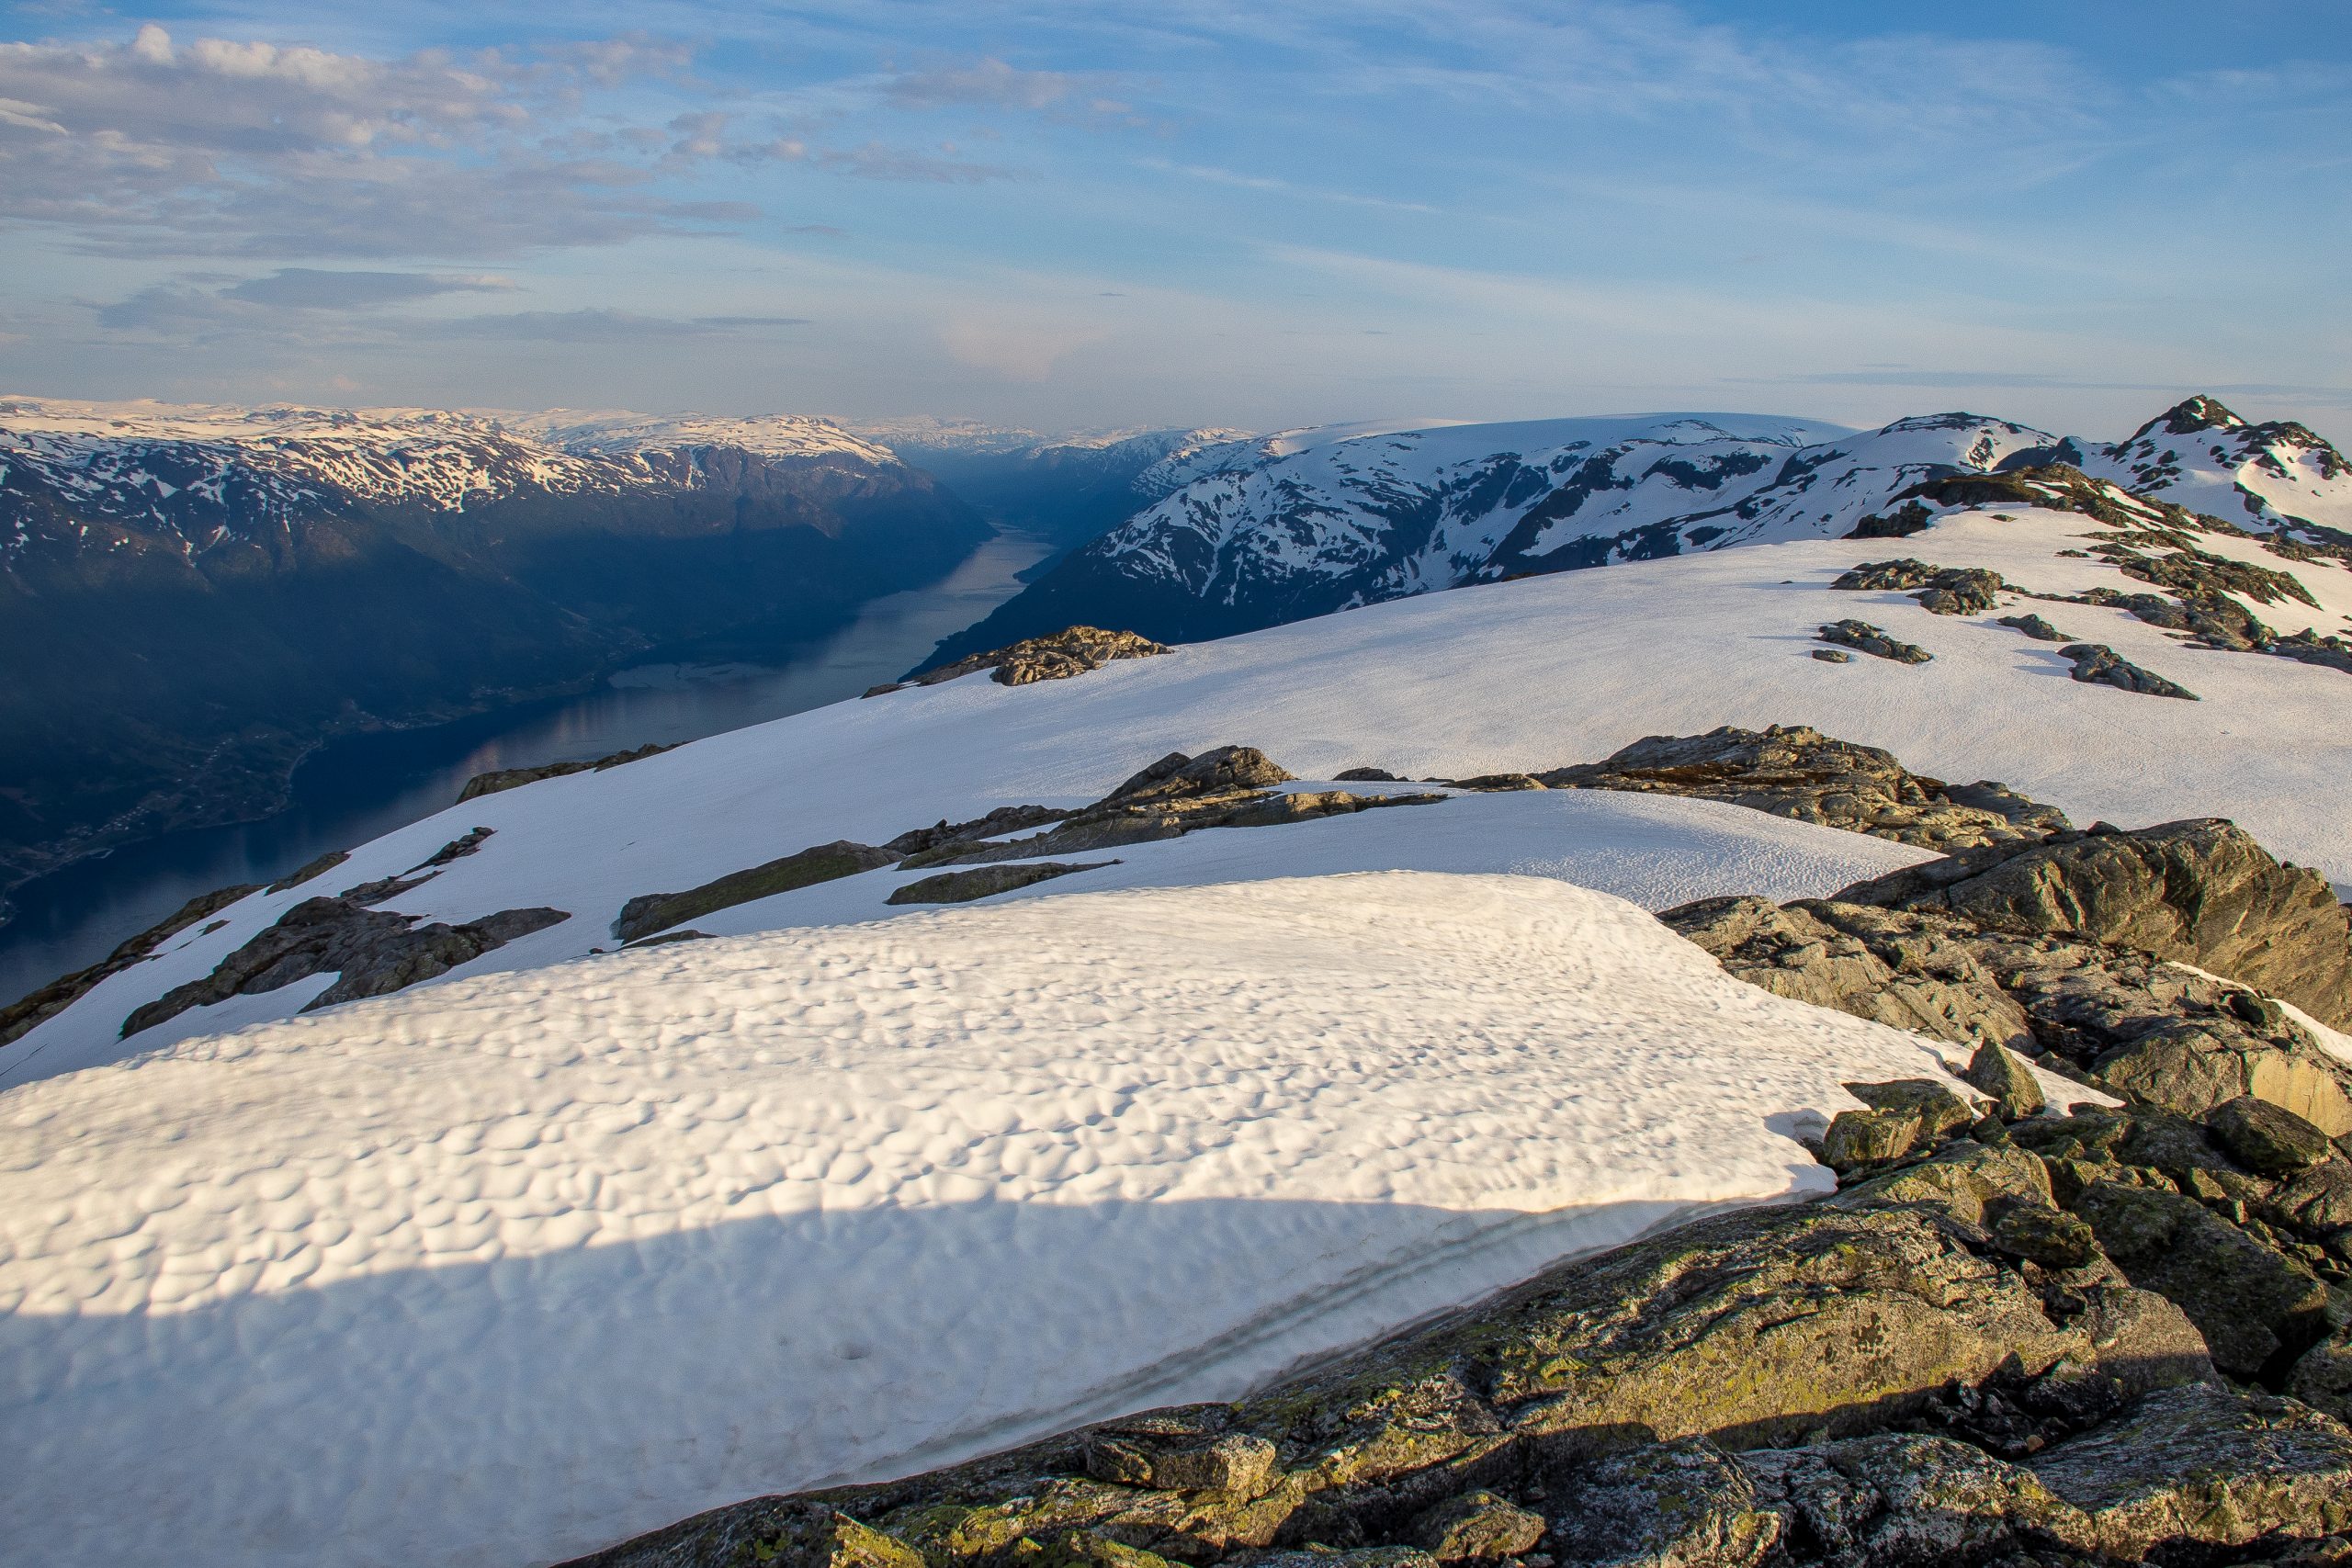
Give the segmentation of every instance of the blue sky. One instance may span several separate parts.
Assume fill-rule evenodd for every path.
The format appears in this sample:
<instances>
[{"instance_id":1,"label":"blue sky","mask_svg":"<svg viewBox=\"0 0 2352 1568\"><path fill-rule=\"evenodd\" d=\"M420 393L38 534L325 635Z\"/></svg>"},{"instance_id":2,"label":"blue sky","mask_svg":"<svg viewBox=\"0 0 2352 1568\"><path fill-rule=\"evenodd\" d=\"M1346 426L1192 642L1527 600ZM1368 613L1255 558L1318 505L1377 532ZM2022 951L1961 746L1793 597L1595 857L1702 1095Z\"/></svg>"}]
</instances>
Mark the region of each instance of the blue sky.
<instances>
[{"instance_id":1,"label":"blue sky","mask_svg":"<svg viewBox=\"0 0 2352 1568\"><path fill-rule=\"evenodd\" d=\"M2188 390L2351 434L2352 6L2314 4L1555 4L1168 0L1153 3L461 6L258 4L129 9L52 2L0 12L0 389L72 396L942 414L1060 428L1157 423L1278 425L1397 414L1500 419L1673 408L1762 410L1862 423L1957 406L2113 437Z\"/></svg>"}]
</instances>

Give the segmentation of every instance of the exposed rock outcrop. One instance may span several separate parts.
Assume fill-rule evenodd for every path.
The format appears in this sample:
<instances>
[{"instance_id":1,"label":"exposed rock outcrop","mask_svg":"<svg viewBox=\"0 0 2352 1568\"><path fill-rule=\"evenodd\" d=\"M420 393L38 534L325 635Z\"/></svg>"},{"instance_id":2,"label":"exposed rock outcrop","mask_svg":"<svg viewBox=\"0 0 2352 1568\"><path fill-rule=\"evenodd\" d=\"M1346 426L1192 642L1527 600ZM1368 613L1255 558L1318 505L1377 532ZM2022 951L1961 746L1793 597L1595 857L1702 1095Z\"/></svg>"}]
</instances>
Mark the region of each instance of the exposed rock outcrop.
<instances>
[{"instance_id":1,"label":"exposed rock outcrop","mask_svg":"<svg viewBox=\"0 0 2352 1568\"><path fill-rule=\"evenodd\" d=\"M1603 761L1533 774L1534 780L1551 788L1602 788L1679 795L1739 805L1792 819L1813 822L1946 852L1965 846L2034 841L2067 825L2064 814L1986 780L1959 786L1909 773L1889 751L1827 738L1811 727L1775 727L1760 731L1727 727L1692 737L1652 736L1625 747Z\"/></svg>"},{"instance_id":2,"label":"exposed rock outcrop","mask_svg":"<svg viewBox=\"0 0 2352 1568\"><path fill-rule=\"evenodd\" d=\"M1129 631L1114 631L1085 626L1074 626L1053 635L1025 639L920 673L904 682L872 688L865 695L877 695L908 684L929 686L983 670L989 670L996 683L1011 686L1070 677L1090 671L1116 660L1158 656L1171 651L1167 646Z\"/></svg>"},{"instance_id":3,"label":"exposed rock outcrop","mask_svg":"<svg viewBox=\"0 0 2352 1568\"><path fill-rule=\"evenodd\" d=\"M107 979L148 958L165 940L257 890L256 885L235 885L198 895L160 923L122 942L101 962L63 976L0 1010L0 1045L8 1044L65 1009Z\"/></svg>"},{"instance_id":4,"label":"exposed rock outcrop","mask_svg":"<svg viewBox=\"0 0 2352 1568\"><path fill-rule=\"evenodd\" d=\"M471 776L462 787L457 802L460 803L547 779L587 772L601 772L665 752L678 744L649 743L594 760L560 761L519 768L490 771Z\"/></svg>"},{"instance_id":5,"label":"exposed rock outcrop","mask_svg":"<svg viewBox=\"0 0 2352 1568\"><path fill-rule=\"evenodd\" d=\"M1077 873L1121 863L1114 860L1088 863L1030 862L1017 864L988 865L964 871L937 874L895 888L884 902L893 906L967 902Z\"/></svg>"},{"instance_id":6,"label":"exposed rock outcrop","mask_svg":"<svg viewBox=\"0 0 2352 1568\"><path fill-rule=\"evenodd\" d=\"M2038 614L1997 617L1997 624L2017 629L2033 640L2048 642L2067 642L2075 640L2069 634L2061 631Z\"/></svg>"},{"instance_id":7,"label":"exposed rock outcrop","mask_svg":"<svg viewBox=\"0 0 2352 1568\"><path fill-rule=\"evenodd\" d=\"M415 927L418 917L372 909L345 898L321 897L303 900L226 958L208 976L176 987L129 1015L120 1031L127 1038L196 1006L214 1004L233 995L268 992L319 974L336 973L339 978L301 1010L392 992L430 978L521 937L569 919L567 912L546 908L507 909L455 926L439 922Z\"/></svg>"},{"instance_id":8,"label":"exposed rock outcrop","mask_svg":"<svg viewBox=\"0 0 2352 1568\"><path fill-rule=\"evenodd\" d=\"M345 863L350 858L348 851L335 850L324 852L286 875L268 885L266 891L273 893L288 891Z\"/></svg>"},{"instance_id":9,"label":"exposed rock outcrop","mask_svg":"<svg viewBox=\"0 0 2352 1568\"><path fill-rule=\"evenodd\" d=\"M1294 777L1254 748L1227 746L1194 757L1172 752L1132 776L1099 801L1072 814L1046 832L1022 839L979 843L956 840L908 856L909 868L937 864L967 864L1075 853L1173 838L1204 829L1272 826L1391 807L1438 804L1448 797L1441 794L1362 795L1345 791L1277 793L1272 787Z\"/></svg>"},{"instance_id":10,"label":"exposed rock outcrop","mask_svg":"<svg viewBox=\"0 0 2352 1568\"><path fill-rule=\"evenodd\" d=\"M2080 682L2107 684L2127 692L2196 701L2196 694L2167 679L2124 660L2110 648L2103 644L2075 643L2060 648L2060 653L2073 660L2072 678Z\"/></svg>"},{"instance_id":11,"label":"exposed rock outcrop","mask_svg":"<svg viewBox=\"0 0 2352 1568\"><path fill-rule=\"evenodd\" d=\"M2334 1027L2352 1027L2352 914L2318 873L2276 862L2253 838L2226 820L2205 818L2126 831L2061 832L2040 843L2005 842L1968 850L1846 888L1835 900L1897 908L1950 910L1985 930L2024 936L2075 936L2188 963L2294 1003Z\"/></svg>"},{"instance_id":12,"label":"exposed rock outcrop","mask_svg":"<svg viewBox=\"0 0 2352 1568\"><path fill-rule=\"evenodd\" d=\"M479 825L435 852L432 856L398 874L377 879L345 889L338 897L345 900L361 905L380 904L412 890L439 874L440 869L460 859L476 853L495 830ZM339 863L348 856L338 855L330 863Z\"/></svg>"},{"instance_id":13,"label":"exposed rock outcrop","mask_svg":"<svg viewBox=\"0 0 2352 1568\"><path fill-rule=\"evenodd\" d=\"M896 863L899 856L887 849L841 840L802 851L726 875L683 892L640 895L626 902L613 924L613 934L628 942L721 909L787 891Z\"/></svg>"},{"instance_id":14,"label":"exposed rock outcrop","mask_svg":"<svg viewBox=\"0 0 2352 1568\"><path fill-rule=\"evenodd\" d=\"M1880 628L1867 622L1849 618L1820 626L1817 634L1821 640L1844 647L1887 660L1910 664L1929 662L1933 656L1924 649L1892 637Z\"/></svg>"},{"instance_id":15,"label":"exposed rock outcrop","mask_svg":"<svg viewBox=\"0 0 2352 1568\"><path fill-rule=\"evenodd\" d=\"M1937 567L1907 557L1888 561L1861 563L1837 578L1830 585L1835 589L1853 591L1913 591L1912 597L1931 613L1951 615L1977 615L1996 607L2001 592L2015 591L1996 572L1982 569Z\"/></svg>"}]
</instances>

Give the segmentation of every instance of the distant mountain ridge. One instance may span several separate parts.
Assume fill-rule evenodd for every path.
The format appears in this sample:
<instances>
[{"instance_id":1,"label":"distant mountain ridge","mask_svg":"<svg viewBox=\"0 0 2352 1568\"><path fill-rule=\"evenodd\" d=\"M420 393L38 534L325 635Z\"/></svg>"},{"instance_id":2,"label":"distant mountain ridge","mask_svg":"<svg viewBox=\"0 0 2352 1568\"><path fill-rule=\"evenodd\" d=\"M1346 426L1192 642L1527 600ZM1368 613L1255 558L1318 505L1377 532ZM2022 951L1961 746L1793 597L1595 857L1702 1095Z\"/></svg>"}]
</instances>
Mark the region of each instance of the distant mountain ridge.
<instances>
[{"instance_id":1,"label":"distant mountain ridge","mask_svg":"<svg viewBox=\"0 0 2352 1568\"><path fill-rule=\"evenodd\" d=\"M988 535L987 525L929 476L827 421L790 416L748 420L556 411L537 415L412 409L234 408L0 398L0 653L13 677L0 696L0 886L86 851L179 826L243 819L274 808L292 763L326 733L433 720L582 683L645 649L727 640L768 648L831 629L868 599L936 579Z\"/></svg>"},{"instance_id":2,"label":"distant mountain ridge","mask_svg":"<svg viewBox=\"0 0 2352 1568\"><path fill-rule=\"evenodd\" d=\"M1679 414L1417 428L1341 426L1202 446L1158 470L1170 493L1070 556L972 629L940 645L938 662L1077 623L1114 626L1167 641L1216 637L1362 604L1482 581L1756 543L1843 535L1928 479L2062 464L2157 499L2246 521L2244 525L2310 533L2352 526L2352 471L2334 448L2300 424L2247 425L2211 399L2191 399L2112 447L1961 412L1905 419L1867 433L1764 415Z\"/></svg>"}]
</instances>

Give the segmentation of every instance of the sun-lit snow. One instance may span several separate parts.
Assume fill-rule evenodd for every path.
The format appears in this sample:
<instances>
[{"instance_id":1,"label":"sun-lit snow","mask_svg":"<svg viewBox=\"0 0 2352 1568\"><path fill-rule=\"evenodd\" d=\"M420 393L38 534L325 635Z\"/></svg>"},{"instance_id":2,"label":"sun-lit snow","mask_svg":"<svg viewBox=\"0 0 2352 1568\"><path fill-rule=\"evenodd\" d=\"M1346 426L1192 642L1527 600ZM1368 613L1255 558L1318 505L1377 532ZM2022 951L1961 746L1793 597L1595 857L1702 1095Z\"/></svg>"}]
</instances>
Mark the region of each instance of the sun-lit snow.
<instances>
[{"instance_id":1,"label":"sun-lit snow","mask_svg":"<svg viewBox=\"0 0 2352 1568\"><path fill-rule=\"evenodd\" d=\"M1901 593L1834 591L1827 583L1854 562L1905 553L1944 565L1991 567L2019 587L2052 594L2145 588L2098 558L2072 556L2100 525L2078 513L1959 513L1905 540L1808 540L1616 566L1401 600L1108 667L1074 680L1005 689L980 676L832 706L707 739L640 762L489 796L389 834L313 885L232 905L215 933L187 932L0 1053L0 1085L154 1046L214 1025L201 1010L125 1043L115 1035L131 1010L209 969L302 897L404 872L476 824L497 829L486 845L389 907L451 922L541 904L572 912L572 919L479 958L459 974L530 967L614 945L609 922L632 895L675 890L837 838L875 844L940 819L967 820L1003 804L1082 805L1164 752L1250 743L1308 781L1367 763L1412 778L1455 777L1593 761L1644 735L1794 722L1892 750L1915 771L1958 781L1993 777L2087 822L2137 825L2202 815L2233 817L2274 852L2352 889L2352 675L2281 658L2192 648L2115 608L2023 601L1983 617L1935 616ZM1137 868L1218 855L1263 856L1274 874L1329 834L1350 867L1501 871L1549 855L1589 881L1611 840L1582 807L1516 807L1460 800L1309 827L1217 830L1198 842L1118 852ZM1994 620L2028 609L2199 693L2199 703L2154 698L2071 680L2069 660ZM2261 607L2278 630L2352 628L2352 571L2331 560L2285 562L2247 540L2209 536L2211 550L2290 570L2320 603ZM1817 626L1852 615L1936 654L1923 666L1812 660ZM855 887L775 901L779 924L846 898L831 919L866 919L899 874L877 874ZM1780 887L1686 885L1690 891L1826 892L1849 879L1825 861L1813 883ZM1489 811L1511 812L1529 846L1454 828ZM247 1023L256 1002L290 1014L309 995L284 991L223 1004ZM1477 852L1441 862L1409 840L1439 832ZM1711 874L1753 875L1753 852L1743 848ZM1860 856L1893 847L1833 834ZM1649 902L1638 886L1600 883Z\"/></svg>"},{"instance_id":2,"label":"sun-lit snow","mask_svg":"<svg viewBox=\"0 0 2352 1568\"><path fill-rule=\"evenodd\" d=\"M2165 501L2249 527L2267 528L2305 523L2352 533L2352 466L2329 444L2307 427L2292 423L2249 424L2211 399L2193 399L2147 423L2123 441L2086 455L2086 471Z\"/></svg>"},{"instance_id":3,"label":"sun-lit snow","mask_svg":"<svg viewBox=\"0 0 2352 1568\"><path fill-rule=\"evenodd\" d=\"M1789 1134L1849 1104L1840 1081L1937 1072L1930 1042L1746 987L1630 904L1546 878L1394 874L1037 898L880 922L692 943L423 988L11 1089L0 1099L0 1424L12 1437L0 1526L12 1562L515 1565L563 1556L741 1495L905 1472L1127 1408L1235 1394L1280 1369L1703 1206L1826 1189L1829 1179Z\"/></svg>"}]
</instances>

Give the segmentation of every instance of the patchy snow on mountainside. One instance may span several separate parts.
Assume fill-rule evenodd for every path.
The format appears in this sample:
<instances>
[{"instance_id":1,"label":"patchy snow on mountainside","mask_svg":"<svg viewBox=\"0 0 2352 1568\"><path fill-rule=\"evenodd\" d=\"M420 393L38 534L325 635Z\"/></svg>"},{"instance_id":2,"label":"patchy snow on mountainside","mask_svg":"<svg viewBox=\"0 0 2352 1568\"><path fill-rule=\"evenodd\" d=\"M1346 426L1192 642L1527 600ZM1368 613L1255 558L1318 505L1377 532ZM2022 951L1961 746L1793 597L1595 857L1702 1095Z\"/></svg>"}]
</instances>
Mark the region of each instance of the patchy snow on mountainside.
<instances>
[{"instance_id":1,"label":"patchy snow on mountainside","mask_svg":"<svg viewBox=\"0 0 2352 1568\"><path fill-rule=\"evenodd\" d=\"M1931 1042L1748 987L1626 902L1544 878L1385 874L1044 898L861 925L698 942L429 987L14 1089L0 1100L0 1332L13 1459L0 1514L12 1561L510 1565L570 1554L741 1495L899 1474L1139 1405L1237 1395L1268 1374L1703 1207L1826 1190L1830 1179L1789 1134L1850 1104L1840 1082L1939 1073Z\"/></svg>"},{"instance_id":2,"label":"patchy snow on mountainside","mask_svg":"<svg viewBox=\"0 0 2352 1568\"><path fill-rule=\"evenodd\" d=\"M528 434L569 452L627 457L648 452L678 452L701 447L732 448L768 457L849 457L876 467L894 467L899 460L887 446L854 434L826 419L790 415L741 417L691 414L652 415L631 412L554 410L529 413L485 412L506 428Z\"/></svg>"},{"instance_id":3,"label":"patchy snow on mountainside","mask_svg":"<svg viewBox=\"0 0 2352 1568\"><path fill-rule=\"evenodd\" d=\"M2049 446L2052 437L1996 420L1908 420L1875 433L1823 446L1820 428L1797 423L1690 415L1642 420L1576 420L1360 435L1272 447L1264 465L1197 483L1105 538L1094 552L1110 561L1132 558L1202 597L1233 603L1282 577L1317 575L1348 581L1351 602L1366 602L1550 566L1571 555L1578 563L1839 532L1917 479L1959 468L1990 469L2017 452Z\"/></svg>"},{"instance_id":4,"label":"patchy snow on mountainside","mask_svg":"<svg viewBox=\"0 0 2352 1568\"><path fill-rule=\"evenodd\" d=\"M191 552L267 532L293 513L366 502L458 511L522 495L584 496L695 484L701 477L679 457L706 448L735 448L763 457L827 457L868 468L904 471L895 454L820 420L787 416L745 419L557 412L537 414L397 408L353 410L93 402L18 397L0 399L0 515L15 502L21 531L35 515L22 497L44 488L74 509L107 517L172 524L188 506L181 491L210 502L188 544Z\"/></svg>"},{"instance_id":5,"label":"patchy snow on mountainside","mask_svg":"<svg viewBox=\"0 0 2352 1568\"><path fill-rule=\"evenodd\" d=\"M2188 400L2150 422L2124 441L2098 450L2081 463L2086 472L2177 505L2259 530L2317 526L2352 536L2352 466L2334 446L2304 425L2288 421L2249 424L2215 400L2202 396Z\"/></svg>"}]
</instances>

